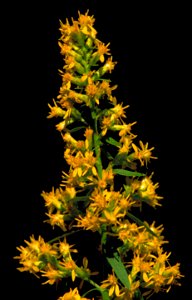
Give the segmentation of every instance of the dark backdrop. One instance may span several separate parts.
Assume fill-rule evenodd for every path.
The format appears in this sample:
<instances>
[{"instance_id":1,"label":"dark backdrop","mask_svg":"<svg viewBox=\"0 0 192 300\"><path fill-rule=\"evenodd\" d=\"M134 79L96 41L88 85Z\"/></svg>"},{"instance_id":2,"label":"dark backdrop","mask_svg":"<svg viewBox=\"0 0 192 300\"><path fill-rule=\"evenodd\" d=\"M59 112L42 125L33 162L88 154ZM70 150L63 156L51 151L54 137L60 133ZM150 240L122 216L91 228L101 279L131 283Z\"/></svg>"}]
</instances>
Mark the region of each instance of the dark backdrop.
<instances>
[{"instance_id":1,"label":"dark backdrop","mask_svg":"<svg viewBox=\"0 0 192 300\"><path fill-rule=\"evenodd\" d=\"M57 299L58 295L55 286L41 285L40 281L32 275L17 271L17 261L13 260L13 256L17 255L16 247L21 245L32 233L46 235L53 229L42 221L45 219L44 203L40 195L43 190L48 191L59 184L63 167L63 145L52 121L47 120L48 106L57 95L61 83L58 71L63 65L58 46L59 30L59 20L65 22L66 18L77 18L79 12L84 13L89 9L90 14L96 17L95 27L98 32L98 38L105 43L110 42L110 47L114 60L118 62L112 75L113 84L118 84L118 100L130 105L127 112L131 121L137 121L136 132L144 142L149 142L149 146L155 146L155 155L159 157L149 165L160 185L159 192L164 197L163 204L153 216L166 227L164 234L168 240L173 261L181 262L181 271L185 276L181 287L175 287L167 294L159 294L151 299L183 299L192 292L191 283L191 273L192 261L190 253L191 225L190 221L191 187L191 178L190 113L189 102L191 98L189 91L189 29L188 7L175 4L148 3L129 1L74 1L65 0L43 5L28 4L6 6L2 11L3 18L2 33L2 78L1 111L2 134L1 153L2 164L1 191L1 227L0 268L1 278L0 283L3 299Z\"/></svg>"}]
</instances>

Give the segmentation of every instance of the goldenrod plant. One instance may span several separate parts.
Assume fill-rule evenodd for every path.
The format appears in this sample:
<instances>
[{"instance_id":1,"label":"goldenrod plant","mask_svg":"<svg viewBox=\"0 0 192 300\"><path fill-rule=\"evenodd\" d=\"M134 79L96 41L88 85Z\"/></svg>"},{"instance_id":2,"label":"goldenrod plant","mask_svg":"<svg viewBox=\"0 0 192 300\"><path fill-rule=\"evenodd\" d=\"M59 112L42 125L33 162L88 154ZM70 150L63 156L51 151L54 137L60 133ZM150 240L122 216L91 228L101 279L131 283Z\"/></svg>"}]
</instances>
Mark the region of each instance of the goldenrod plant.
<instances>
[{"instance_id":1,"label":"goldenrod plant","mask_svg":"<svg viewBox=\"0 0 192 300\"><path fill-rule=\"evenodd\" d=\"M62 173L59 187L41 193L46 209L46 221L51 225L53 232L56 227L61 233L47 241L40 235L36 238L33 233L28 240L24 240L25 245L17 247L18 255L13 258L20 260L18 271L26 271L33 274L42 280L42 284L56 284L63 287L63 293L57 300L85 300L96 299L109 300L113 299L126 300L138 299L142 300L150 298L156 293L169 292L172 286L181 285L180 263L170 264L171 252L166 252L164 246L167 242L162 234L164 230L163 225L156 225L156 221L149 222L140 218L145 206L154 209L162 205L162 196L158 195L159 183L153 183L153 172L148 174L150 159L157 159L152 153L154 148L143 142L131 131L136 122L126 123L126 110L129 106L119 102L114 95L114 91L118 86L111 83L110 75L116 64L110 52L110 43L106 44L97 38L97 32L94 26L95 18L87 11L83 14L78 12L77 20L68 20L64 23L60 21L60 37L58 43L63 57L64 67L59 71L62 81L58 95L49 106L49 112L46 118L56 118L55 127L64 143L64 157L66 168Z\"/></svg>"}]
</instances>

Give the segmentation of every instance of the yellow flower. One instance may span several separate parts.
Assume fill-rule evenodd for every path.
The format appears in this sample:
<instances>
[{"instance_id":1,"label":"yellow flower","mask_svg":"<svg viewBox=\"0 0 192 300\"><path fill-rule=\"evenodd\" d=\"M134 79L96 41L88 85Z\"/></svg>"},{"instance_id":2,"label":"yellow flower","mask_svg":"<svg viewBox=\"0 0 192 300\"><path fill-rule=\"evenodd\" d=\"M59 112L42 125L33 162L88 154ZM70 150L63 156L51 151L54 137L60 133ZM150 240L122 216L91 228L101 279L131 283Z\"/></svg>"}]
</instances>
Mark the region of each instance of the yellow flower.
<instances>
[{"instance_id":1,"label":"yellow flower","mask_svg":"<svg viewBox=\"0 0 192 300\"><path fill-rule=\"evenodd\" d=\"M76 61L74 57L72 56L66 56L64 60L65 60L65 64L64 69L67 69L65 70L69 71L75 67L76 63Z\"/></svg>"},{"instance_id":2,"label":"yellow flower","mask_svg":"<svg viewBox=\"0 0 192 300\"><path fill-rule=\"evenodd\" d=\"M65 269L70 272L72 281L74 282L77 274L76 271L77 269L78 271L78 268L74 260L69 256L66 260L65 256L63 259L65 260L60 263L63 267L64 266Z\"/></svg>"},{"instance_id":3,"label":"yellow flower","mask_svg":"<svg viewBox=\"0 0 192 300\"><path fill-rule=\"evenodd\" d=\"M66 132L63 136L63 140L66 142L70 144L72 144L72 146L76 148L78 143L77 140L74 139L69 132Z\"/></svg>"},{"instance_id":4,"label":"yellow flower","mask_svg":"<svg viewBox=\"0 0 192 300\"><path fill-rule=\"evenodd\" d=\"M119 149L118 151L120 153L118 154L129 153L129 150L130 152L133 137L130 135L125 135L121 137L120 141L122 144L122 145Z\"/></svg>"},{"instance_id":5,"label":"yellow flower","mask_svg":"<svg viewBox=\"0 0 192 300\"><path fill-rule=\"evenodd\" d=\"M89 36L93 39L95 39L97 32L93 26L95 21L95 20L94 16L89 16L88 13L89 12L87 9L87 11L84 15L79 12L78 12L79 14L78 23L80 26L80 28L81 32L88 36Z\"/></svg>"},{"instance_id":6,"label":"yellow flower","mask_svg":"<svg viewBox=\"0 0 192 300\"><path fill-rule=\"evenodd\" d=\"M61 193L60 189L56 189L56 191L55 192L54 187L52 187L52 191L50 192L48 192L42 191L41 195L45 201L45 206L47 206L51 212L54 208L60 209L62 208L62 204L60 200L61 198Z\"/></svg>"},{"instance_id":7,"label":"yellow flower","mask_svg":"<svg viewBox=\"0 0 192 300\"><path fill-rule=\"evenodd\" d=\"M110 185L112 188L113 184L114 176L112 168L108 168L110 169L103 169L102 172L102 177L100 178L98 178L98 187L102 188L103 189L107 187L107 185Z\"/></svg>"},{"instance_id":8,"label":"yellow flower","mask_svg":"<svg viewBox=\"0 0 192 300\"><path fill-rule=\"evenodd\" d=\"M83 297L80 296L77 288L73 289L73 291L70 287L70 291L66 293L62 296L57 299L60 300L90 300L90 299Z\"/></svg>"},{"instance_id":9,"label":"yellow flower","mask_svg":"<svg viewBox=\"0 0 192 300\"><path fill-rule=\"evenodd\" d=\"M71 27L69 23L68 19L66 19L66 23L64 25L61 20L60 22L60 26L59 29L61 33L61 40L64 40L62 41L67 42L71 33Z\"/></svg>"},{"instance_id":10,"label":"yellow flower","mask_svg":"<svg viewBox=\"0 0 192 300\"><path fill-rule=\"evenodd\" d=\"M135 282L129 273L128 278L128 279L130 283L130 288L128 289L123 287L120 291L122 296L120 297L115 298L115 300L119 299L120 300L131 300L135 299L135 294L138 289L139 289L140 285L140 281L139 280L135 280Z\"/></svg>"},{"instance_id":11,"label":"yellow flower","mask_svg":"<svg viewBox=\"0 0 192 300\"><path fill-rule=\"evenodd\" d=\"M68 121L64 120L63 121L57 124L56 125L56 129L59 131L61 131L65 129L67 122Z\"/></svg>"},{"instance_id":12,"label":"yellow flower","mask_svg":"<svg viewBox=\"0 0 192 300\"><path fill-rule=\"evenodd\" d=\"M104 116L102 120L102 127L101 125L102 133L101 131L102 136L105 136L108 130L111 126L112 125L112 121L110 117L111 116Z\"/></svg>"},{"instance_id":13,"label":"yellow flower","mask_svg":"<svg viewBox=\"0 0 192 300\"><path fill-rule=\"evenodd\" d=\"M180 279L180 278L185 276L180 273L180 263L176 263L175 265L166 267L165 271L164 272L164 276L165 276L167 280L167 284L170 285L174 284L178 285L182 285L176 280Z\"/></svg>"},{"instance_id":14,"label":"yellow flower","mask_svg":"<svg viewBox=\"0 0 192 300\"><path fill-rule=\"evenodd\" d=\"M72 49L71 45L65 44L64 44L59 41L58 44L61 49L61 52L59 52L63 55L67 55L69 52L70 54L70 52Z\"/></svg>"},{"instance_id":15,"label":"yellow flower","mask_svg":"<svg viewBox=\"0 0 192 300\"><path fill-rule=\"evenodd\" d=\"M64 83L66 83L72 81L73 77L71 73L67 72L63 73L62 71L62 78Z\"/></svg>"},{"instance_id":16,"label":"yellow flower","mask_svg":"<svg viewBox=\"0 0 192 300\"><path fill-rule=\"evenodd\" d=\"M139 141L140 147L142 148L138 148L133 142L132 145L133 149L135 153L134 154L136 159L139 159L142 166L143 166L145 162L147 166L148 161L153 158L153 159L157 159L157 157L152 156L152 151L154 148L155 147L151 147L149 150L148 147L148 143L147 143L144 145L142 141Z\"/></svg>"},{"instance_id":17,"label":"yellow flower","mask_svg":"<svg viewBox=\"0 0 192 300\"><path fill-rule=\"evenodd\" d=\"M23 266L18 268L17 268L20 272L27 271L36 275L36 273L40 271L39 266L41 262L39 261L38 256L37 254L33 253L31 249L29 247L25 247L21 246L22 247L17 247L17 250L21 251L19 256L15 256L14 259L18 259L20 260L19 263Z\"/></svg>"},{"instance_id":18,"label":"yellow flower","mask_svg":"<svg viewBox=\"0 0 192 300\"><path fill-rule=\"evenodd\" d=\"M66 114L66 112L62 109L59 107L58 106L55 100L53 100L54 104L54 106L51 106L49 103L48 105L50 109L50 112L47 118L60 117L64 117Z\"/></svg>"},{"instance_id":19,"label":"yellow flower","mask_svg":"<svg viewBox=\"0 0 192 300\"><path fill-rule=\"evenodd\" d=\"M89 126L89 128L86 128L84 135L86 139L85 142L85 147L88 151L88 149L91 150L93 145L93 128L92 130Z\"/></svg>"},{"instance_id":20,"label":"yellow flower","mask_svg":"<svg viewBox=\"0 0 192 300\"><path fill-rule=\"evenodd\" d=\"M41 260L40 262L36 257L32 257L30 258L20 262L23 266L23 267L16 268L21 272L26 271L33 274L38 277L36 274L37 273L40 271L39 265L41 264Z\"/></svg>"},{"instance_id":21,"label":"yellow flower","mask_svg":"<svg viewBox=\"0 0 192 300\"><path fill-rule=\"evenodd\" d=\"M94 16L90 16L89 14L89 10L87 10L85 14L81 14L78 10L78 16L79 14L78 21L81 26L93 26L95 21L95 20Z\"/></svg>"},{"instance_id":22,"label":"yellow flower","mask_svg":"<svg viewBox=\"0 0 192 300\"><path fill-rule=\"evenodd\" d=\"M65 259L68 257L70 257L71 252L77 253L78 252L77 249L72 249L74 245L69 245L66 240L66 237L65 237L63 242L60 241L59 244L59 250L62 255Z\"/></svg>"},{"instance_id":23,"label":"yellow flower","mask_svg":"<svg viewBox=\"0 0 192 300\"><path fill-rule=\"evenodd\" d=\"M119 297L120 295L120 290L118 282L118 280L115 275L114 272L111 274L109 274L107 279L102 281L101 288L108 289L109 291L109 297L110 297L115 294L115 296Z\"/></svg>"},{"instance_id":24,"label":"yellow flower","mask_svg":"<svg viewBox=\"0 0 192 300\"><path fill-rule=\"evenodd\" d=\"M132 278L136 278L137 273L142 272L140 273L145 273L150 271L152 266L154 265L154 262L149 259L148 255L145 254L145 255L140 254L139 251L136 251L134 254L134 256L131 262L132 267L131 274Z\"/></svg>"},{"instance_id":25,"label":"yellow flower","mask_svg":"<svg viewBox=\"0 0 192 300\"><path fill-rule=\"evenodd\" d=\"M87 85L85 89L87 95L91 97L92 97L96 96L99 90L96 84L92 83L91 83Z\"/></svg>"},{"instance_id":26,"label":"yellow flower","mask_svg":"<svg viewBox=\"0 0 192 300\"><path fill-rule=\"evenodd\" d=\"M112 111L114 115L114 119L120 119L118 118L122 119L120 118L126 118L125 109L126 109L130 106L128 105L124 107L122 106L122 102L121 104L118 104L114 106L111 110Z\"/></svg>"},{"instance_id":27,"label":"yellow flower","mask_svg":"<svg viewBox=\"0 0 192 300\"><path fill-rule=\"evenodd\" d=\"M93 54L93 56L96 55L100 56L99 57L99 59L103 64L104 60L104 55L110 55L110 52L109 47L110 43L109 43L106 45L100 41L98 40L96 40L97 51Z\"/></svg>"},{"instance_id":28,"label":"yellow flower","mask_svg":"<svg viewBox=\"0 0 192 300\"><path fill-rule=\"evenodd\" d=\"M96 162L96 157L94 157L94 152L88 150L84 153L80 151L77 152L75 156L71 155L70 153L70 149L66 149L64 156L66 160L66 161L70 166L71 167L72 175L75 179L77 177L81 178L90 170L92 171L95 176L97 174L95 166L94 166Z\"/></svg>"},{"instance_id":29,"label":"yellow flower","mask_svg":"<svg viewBox=\"0 0 192 300\"><path fill-rule=\"evenodd\" d=\"M88 209L86 212L86 215L84 217L80 216L79 215L76 219L77 223L78 224L73 226L77 227L81 227L85 229L86 230L90 230L94 232L99 230L100 228L101 222L100 224L99 217L94 212L90 212Z\"/></svg>"},{"instance_id":30,"label":"yellow flower","mask_svg":"<svg viewBox=\"0 0 192 300\"><path fill-rule=\"evenodd\" d=\"M111 57L109 58L108 58L106 62L102 68L102 74L105 74L107 72L111 73L115 66L117 62L114 62L112 61L112 57Z\"/></svg>"},{"instance_id":31,"label":"yellow flower","mask_svg":"<svg viewBox=\"0 0 192 300\"><path fill-rule=\"evenodd\" d=\"M25 242L28 246L32 253L33 252L38 253L38 254L41 253L41 246L45 244L44 239L40 236L39 236L37 241L34 237L34 235L33 235L31 236L30 237L30 241L25 240Z\"/></svg>"},{"instance_id":32,"label":"yellow flower","mask_svg":"<svg viewBox=\"0 0 192 300\"><path fill-rule=\"evenodd\" d=\"M115 85L111 87L110 86L109 82L107 80L103 80L100 85L99 88L101 96L102 95L107 94L107 97L108 95L110 101L113 100L111 101L115 101L116 98L111 96L113 89L114 91L117 87L117 85Z\"/></svg>"},{"instance_id":33,"label":"yellow flower","mask_svg":"<svg viewBox=\"0 0 192 300\"><path fill-rule=\"evenodd\" d=\"M131 134L131 129L134 124L136 124L136 122L131 122L133 123L125 124L126 123L120 124L116 124L111 127L111 130L118 131L119 131L119 136L121 137L128 134Z\"/></svg>"},{"instance_id":34,"label":"yellow flower","mask_svg":"<svg viewBox=\"0 0 192 300\"><path fill-rule=\"evenodd\" d=\"M136 236L141 228L143 228L143 226L138 227L137 224L133 223L131 223L127 220L126 220L122 222L121 223L119 227L118 232L119 239L123 241L123 242L130 241L131 241L132 238Z\"/></svg>"},{"instance_id":35,"label":"yellow flower","mask_svg":"<svg viewBox=\"0 0 192 300\"><path fill-rule=\"evenodd\" d=\"M106 223L108 222L110 224L119 224L119 218L121 218L125 216L126 212L126 211L121 212L121 207L116 206L114 210L113 211L107 210L105 208L104 212L103 210L104 216L100 218L100 221Z\"/></svg>"},{"instance_id":36,"label":"yellow flower","mask_svg":"<svg viewBox=\"0 0 192 300\"><path fill-rule=\"evenodd\" d=\"M51 224L52 227L53 225L53 229L55 225L60 227L62 230L66 231L66 229L64 219L64 214L59 211L58 211L54 214L46 213L46 214L49 218L49 220L44 221L47 222Z\"/></svg>"},{"instance_id":37,"label":"yellow flower","mask_svg":"<svg viewBox=\"0 0 192 300\"><path fill-rule=\"evenodd\" d=\"M107 202L104 192L99 189L95 188L93 192L90 197L91 203L91 207L95 208L98 211L102 210L106 207L107 203Z\"/></svg>"},{"instance_id":38,"label":"yellow flower","mask_svg":"<svg viewBox=\"0 0 192 300\"><path fill-rule=\"evenodd\" d=\"M47 270L41 270L42 274L43 277L47 277L49 279L46 281L42 283L44 284L48 284L52 285L60 280L63 276L63 275L62 271L59 270L54 268L50 263L48 263L46 269Z\"/></svg>"},{"instance_id":39,"label":"yellow flower","mask_svg":"<svg viewBox=\"0 0 192 300\"><path fill-rule=\"evenodd\" d=\"M158 183L154 184L153 183L151 179L151 175L150 177L147 176L141 181L140 186L138 190L141 197L145 199L148 204L153 207L157 206L157 205L161 206L161 203L160 205L159 200L163 198L162 196L158 196L156 192L156 190L159 186L159 184Z\"/></svg>"}]
</instances>

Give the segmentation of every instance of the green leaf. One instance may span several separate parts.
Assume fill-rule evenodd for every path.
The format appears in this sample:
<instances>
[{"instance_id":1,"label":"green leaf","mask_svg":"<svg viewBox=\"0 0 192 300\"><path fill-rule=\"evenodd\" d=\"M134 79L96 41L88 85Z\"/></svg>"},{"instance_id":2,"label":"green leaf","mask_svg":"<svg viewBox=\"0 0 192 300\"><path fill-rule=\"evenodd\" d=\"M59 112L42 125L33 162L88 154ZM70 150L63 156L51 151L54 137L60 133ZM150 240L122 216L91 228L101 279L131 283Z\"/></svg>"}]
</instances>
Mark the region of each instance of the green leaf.
<instances>
[{"instance_id":1,"label":"green leaf","mask_svg":"<svg viewBox=\"0 0 192 300\"><path fill-rule=\"evenodd\" d=\"M121 143L110 137L107 139L106 138L106 142L110 144L119 148L120 146L121 148Z\"/></svg>"},{"instance_id":2,"label":"green leaf","mask_svg":"<svg viewBox=\"0 0 192 300\"><path fill-rule=\"evenodd\" d=\"M107 260L111 266L115 273L118 278L121 282L126 288L130 289L130 283L129 281L127 272L124 265L121 260L121 259L116 251L114 254L113 252L113 257L107 257Z\"/></svg>"},{"instance_id":3,"label":"green leaf","mask_svg":"<svg viewBox=\"0 0 192 300\"><path fill-rule=\"evenodd\" d=\"M72 129L68 129L70 133L78 131L87 127L83 126L78 126L80 127L76 127Z\"/></svg>"},{"instance_id":4,"label":"green leaf","mask_svg":"<svg viewBox=\"0 0 192 300\"><path fill-rule=\"evenodd\" d=\"M143 173L132 171L121 169L113 169L113 173L116 174L128 177L130 176L131 177L135 176L139 177L144 176L146 175Z\"/></svg>"},{"instance_id":5,"label":"green leaf","mask_svg":"<svg viewBox=\"0 0 192 300\"><path fill-rule=\"evenodd\" d=\"M108 290L104 290L106 291L101 292L102 298L102 300L108 300L112 299L109 297Z\"/></svg>"}]
</instances>

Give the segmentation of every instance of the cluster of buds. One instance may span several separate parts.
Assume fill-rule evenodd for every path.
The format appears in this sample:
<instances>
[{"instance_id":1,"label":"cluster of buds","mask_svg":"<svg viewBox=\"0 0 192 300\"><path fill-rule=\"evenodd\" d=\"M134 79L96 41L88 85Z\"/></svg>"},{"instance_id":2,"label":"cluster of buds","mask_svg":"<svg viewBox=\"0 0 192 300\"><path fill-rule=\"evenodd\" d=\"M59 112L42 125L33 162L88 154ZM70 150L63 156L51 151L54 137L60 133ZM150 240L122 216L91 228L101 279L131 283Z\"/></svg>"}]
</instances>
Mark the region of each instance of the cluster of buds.
<instances>
[{"instance_id":1,"label":"cluster of buds","mask_svg":"<svg viewBox=\"0 0 192 300\"><path fill-rule=\"evenodd\" d=\"M97 38L97 32L94 27L95 18L88 11L84 14L79 13L77 20L68 21L64 24L60 21L60 34L59 45L64 61L63 69L59 71L62 79L62 83L57 98L53 100L53 104L48 104L50 110L47 118L54 118L58 121L55 126L60 133L64 144L64 157L67 169L63 171L60 185L49 192L42 191L42 196L45 202L47 221L53 228L58 226L62 234L47 242L40 236L36 240L33 234L24 246L17 247L20 253L16 258L22 266L18 270L31 272L39 277L47 277L43 284L53 284L64 280L73 286L62 295L59 300L73 299L77 300L100 299L104 300L117 299L144 299L158 292L169 291L172 285L179 285L180 273L179 262L172 266L168 261L170 253L164 252L163 247L166 242L162 234L164 225L157 226L139 218L139 213L145 204L155 208L161 205L162 196L157 195L158 183L153 183L152 176L141 172L151 159L156 159L152 154L154 147L148 147L148 143L137 142L137 135L132 133L132 127L136 122L126 123L126 110L128 106L118 102L113 93L118 85L112 85L109 76L116 64L111 56L109 47L111 43L105 44ZM94 253L89 253L91 258L82 254L82 246L80 252L77 245L82 243L81 238L83 232L89 233L91 241L95 238L98 242L96 249L103 258L102 272L97 269L97 264L88 267ZM82 280L87 284L81 285Z\"/></svg>"}]
</instances>

